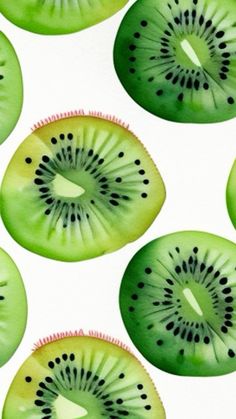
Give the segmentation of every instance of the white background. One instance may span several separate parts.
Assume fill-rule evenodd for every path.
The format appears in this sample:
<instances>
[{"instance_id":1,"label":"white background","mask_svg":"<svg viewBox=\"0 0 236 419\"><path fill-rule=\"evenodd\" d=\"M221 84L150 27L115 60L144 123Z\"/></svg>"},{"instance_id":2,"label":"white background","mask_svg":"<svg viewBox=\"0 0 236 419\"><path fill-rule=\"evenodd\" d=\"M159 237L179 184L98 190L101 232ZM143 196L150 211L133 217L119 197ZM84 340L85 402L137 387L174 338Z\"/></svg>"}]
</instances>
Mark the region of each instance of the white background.
<instances>
[{"instance_id":1,"label":"white background","mask_svg":"<svg viewBox=\"0 0 236 419\"><path fill-rule=\"evenodd\" d=\"M23 277L28 296L29 314L26 333L20 346L13 358L0 370L0 409L3 404L7 390L16 372L38 339L56 332L82 328L86 331L94 329L116 337L128 344L143 363L152 377L163 401L168 419L231 419L235 418L236 373L222 377L210 378L190 378L170 375L150 365L133 346L122 323L118 306L118 296L120 281L128 262L137 250L150 240L173 231L188 229L205 230L236 241L236 233L228 217L225 202L225 189L227 178L236 154L236 119L224 123L209 125L192 125L178 124L162 120L150 114L137 105L124 91L114 71L112 57L113 42L122 17L133 1L130 1L126 8L105 22L76 34L52 37L37 35L21 30L0 16L0 27L14 45L21 63L24 79L24 107L17 127L0 149L0 174L1 178L12 155L23 139L28 135L33 124L39 120L52 114L75 109L96 110L112 114L124 120L143 142L159 168L167 188L167 198L162 211L148 231L137 241L112 254L88 261L70 264L50 260L31 253L20 247L9 235L0 220L0 244L14 259Z\"/></svg>"}]
</instances>

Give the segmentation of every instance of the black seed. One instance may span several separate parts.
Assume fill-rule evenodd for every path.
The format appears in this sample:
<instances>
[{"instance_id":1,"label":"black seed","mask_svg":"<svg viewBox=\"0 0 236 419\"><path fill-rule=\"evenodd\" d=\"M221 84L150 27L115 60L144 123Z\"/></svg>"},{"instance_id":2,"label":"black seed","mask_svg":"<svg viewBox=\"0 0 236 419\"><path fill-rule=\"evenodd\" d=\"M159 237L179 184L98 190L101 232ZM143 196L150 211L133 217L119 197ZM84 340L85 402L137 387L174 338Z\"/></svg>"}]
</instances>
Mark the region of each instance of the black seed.
<instances>
[{"instance_id":1,"label":"black seed","mask_svg":"<svg viewBox=\"0 0 236 419\"><path fill-rule=\"evenodd\" d=\"M184 349L181 349L179 352L179 354L183 356L184 354Z\"/></svg>"},{"instance_id":2,"label":"black seed","mask_svg":"<svg viewBox=\"0 0 236 419\"><path fill-rule=\"evenodd\" d=\"M174 336L177 336L179 334L180 330L180 329L178 326L174 331Z\"/></svg>"},{"instance_id":3,"label":"black seed","mask_svg":"<svg viewBox=\"0 0 236 419\"><path fill-rule=\"evenodd\" d=\"M153 304L155 306L159 306L160 304L160 302L156 301L154 301Z\"/></svg>"},{"instance_id":4,"label":"black seed","mask_svg":"<svg viewBox=\"0 0 236 419\"><path fill-rule=\"evenodd\" d=\"M174 285L174 282L170 279L166 279L167 283L170 285Z\"/></svg>"},{"instance_id":5,"label":"black seed","mask_svg":"<svg viewBox=\"0 0 236 419\"><path fill-rule=\"evenodd\" d=\"M231 288L229 287L225 288L222 290L222 293L226 294L230 294L231 292Z\"/></svg>"},{"instance_id":6,"label":"black seed","mask_svg":"<svg viewBox=\"0 0 236 419\"><path fill-rule=\"evenodd\" d=\"M130 312L133 312L135 310L134 307L130 306L129 309Z\"/></svg>"},{"instance_id":7,"label":"black seed","mask_svg":"<svg viewBox=\"0 0 236 419\"><path fill-rule=\"evenodd\" d=\"M225 335L228 331L227 327L223 326L221 328L222 333L225 333Z\"/></svg>"},{"instance_id":8,"label":"black seed","mask_svg":"<svg viewBox=\"0 0 236 419\"><path fill-rule=\"evenodd\" d=\"M181 92L178 96L178 100L181 102L182 102L184 98L184 94L182 93Z\"/></svg>"},{"instance_id":9,"label":"black seed","mask_svg":"<svg viewBox=\"0 0 236 419\"><path fill-rule=\"evenodd\" d=\"M135 38L140 38L140 33L139 32L135 32L134 35Z\"/></svg>"},{"instance_id":10,"label":"black seed","mask_svg":"<svg viewBox=\"0 0 236 419\"><path fill-rule=\"evenodd\" d=\"M146 394L142 394L140 397L142 398L140 399L146 400L147 399L147 395Z\"/></svg>"},{"instance_id":11,"label":"black seed","mask_svg":"<svg viewBox=\"0 0 236 419\"><path fill-rule=\"evenodd\" d=\"M140 165L141 163L139 159L136 159L134 163L137 165Z\"/></svg>"},{"instance_id":12,"label":"black seed","mask_svg":"<svg viewBox=\"0 0 236 419\"><path fill-rule=\"evenodd\" d=\"M207 90L209 89L209 84L208 83L204 83L203 86L204 89Z\"/></svg>"},{"instance_id":13,"label":"black seed","mask_svg":"<svg viewBox=\"0 0 236 419\"><path fill-rule=\"evenodd\" d=\"M142 20L140 23L142 27L146 27L148 24L149 23L145 20Z\"/></svg>"},{"instance_id":14,"label":"black seed","mask_svg":"<svg viewBox=\"0 0 236 419\"><path fill-rule=\"evenodd\" d=\"M50 215L51 211L52 210L48 209L44 211L46 212L43 214L47 215Z\"/></svg>"},{"instance_id":15,"label":"black seed","mask_svg":"<svg viewBox=\"0 0 236 419\"><path fill-rule=\"evenodd\" d=\"M199 19L199 23L201 26L204 22L204 17L202 14Z\"/></svg>"},{"instance_id":16,"label":"black seed","mask_svg":"<svg viewBox=\"0 0 236 419\"><path fill-rule=\"evenodd\" d=\"M160 340L157 340L156 344L159 346L163 345L163 340L159 339Z\"/></svg>"},{"instance_id":17,"label":"black seed","mask_svg":"<svg viewBox=\"0 0 236 419\"><path fill-rule=\"evenodd\" d=\"M170 72L166 75L165 79L166 77L166 80L170 80L173 76L173 74L174 73Z\"/></svg>"},{"instance_id":18,"label":"black seed","mask_svg":"<svg viewBox=\"0 0 236 419\"><path fill-rule=\"evenodd\" d=\"M228 97L227 102L232 105L233 103L234 105L234 101L233 97Z\"/></svg>"},{"instance_id":19,"label":"black seed","mask_svg":"<svg viewBox=\"0 0 236 419\"><path fill-rule=\"evenodd\" d=\"M25 381L28 383L32 382L32 378L30 376L26 376L28 377L25 377Z\"/></svg>"},{"instance_id":20,"label":"black seed","mask_svg":"<svg viewBox=\"0 0 236 419\"><path fill-rule=\"evenodd\" d=\"M132 44L132 45L129 46L129 50L132 51L134 51L136 48L136 46Z\"/></svg>"},{"instance_id":21,"label":"black seed","mask_svg":"<svg viewBox=\"0 0 236 419\"><path fill-rule=\"evenodd\" d=\"M129 61L134 62L136 61L136 58L135 57L131 57L130 56Z\"/></svg>"},{"instance_id":22,"label":"black seed","mask_svg":"<svg viewBox=\"0 0 236 419\"><path fill-rule=\"evenodd\" d=\"M228 356L232 358L235 357L235 352L231 349L229 349L228 352Z\"/></svg>"},{"instance_id":23,"label":"black seed","mask_svg":"<svg viewBox=\"0 0 236 419\"><path fill-rule=\"evenodd\" d=\"M229 306L225 308L225 311L228 312L233 312L234 311L233 307L232 307Z\"/></svg>"},{"instance_id":24,"label":"black seed","mask_svg":"<svg viewBox=\"0 0 236 419\"><path fill-rule=\"evenodd\" d=\"M147 410L151 410L151 406L150 405L146 405L145 408Z\"/></svg>"},{"instance_id":25,"label":"black seed","mask_svg":"<svg viewBox=\"0 0 236 419\"><path fill-rule=\"evenodd\" d=\"M188 89L191 89L192 87L192 80L190 77L187 82L187 85L186 85Z\"/></svg>"},{"instance_id":26,"label":"black seed","mask_svg":"<svg viewBox=\"0 0 236 419\"><path fill-rule=\"evenodd\" d=\"M44 181L42 179L36 178L34 181L34 182L36 185L40 185L44 184Z\"/></svg>"},{"instance_id":27,"label":"black seed","mask_svg":"<svg viewBox=\"0 0 236 419\"><path fill-rule=\"evenodd\" d=\"M137 300L138 299L138 295L136 294L134 294L130 297L134 300Z\"/></svg>"},{"instance_id":28,"label":"black seed","mask_svg":"<svg viewBox=\"0 0 236 419\"><path fill-rule=\"evenodd\" d=\"M197 333L194 337L194 340L197 344L200 340L200 338L198 334Z\"/></svg>"},{"instance_id":29,"label":"black seed","mask_svg":"<svg viewBox=\"0 0 236 419\"><path fill-rule=\"evenodd\" d=\"M222 38L224 35L225 34L224 31L218 31L215 35L218 39Z\"/></svg>"},{"instance_id":30,"label":"black seed","mask_svg":"<svg viewBox=\"0 0 236 419\"><path fill-rule=\"evenodd\" d=\"M221 285L226 285L228 281L229 280L225 277L224 277L220 279L219 282Z\"/></svg>"},{"instance_id":31,"label":"black seed","mask_svg":"<svg viewBox=\"0 0 236 419\"><path fill-rule=\"evenodd\" d=\"M123 400L121 399L117 399L116 402L118 404L122 404L123 402Z\"/></svg>"},{"instance_id":32,"label":"black seed","mask_svg":"<svg viewBox=\"0 0 236 419\"><path fill-rule=\"evenodd\" d=\"M43 156L42 157L43 162L48 163L50 160L48 156L45 155Z\"/></svg>"},{"instance_id":33,"label":"black seed","mask_svg":"<svg viewBox=\"0 0 236 419\"><path fill-rule=\"evenodd\" d=\"M221 69L221 71L225 73L229 72L229 69L227 67L223 66Z\"/></svg>"},{"instance_id":34,"label":"black seed","mask_svg":"<svg viewBox=\"0 0 236 419\"><path fill-rule=\"evenodd\" d=\"M228 52L224 52L223 54L222 52L222 57L225 58L229 58L231 54Z\"/></svg>"},{"instance_id":35,"label":"black seed","mask_svg":"<svg viewBox=\"0 0 236 419\"><path fill-rule=\"evenodd\" d=\"M54 367L54 362L53 361L49 361L49 362L48 364L49 368L53 369Z\"/></svg>"},{"instance_id":36,"label":"black seed","mask_svg":"<svg viewBox=\"0 0 236 419\"><path fill-rule=\"evenodd\" d=\"M31 164L32 163L32 159L29 157L28 156L25 160L25 161L27 164Z\"/></svg>"},{"instance_id":37,"label":"black seed","mask_svg":"<svg viewBox=\"0 0 236 419\"><path fill-rule=\"evenodd\" d=\"M191 331L190 330L187 337L187 341L190 342L192 341L193 336Z\"/></svg>"},{"instance_id":38,"label":"black seed","mask_svg":"<svg viewBox=\"0 0 236 419\"><path fill-rule=\"evenodd\" d=\"M119 376L119 379L123 379L125 376L124 372L123 374L122 372Z\"/></svg>"},{"instance_id":39,"label":"black seed","mask_svg":"<svg viewBox=\"0 0 236 419\"><path fill-rule=\"evenodd\" d=\"M177 274L181 273L181 269L180 266L176 266L175 270Z\"/></svg>"},{"instance_id":40,"label":"black seed","mask_svg":"<svg viewBox=\"0 0 236 419\"><path fill-rule=\"evenodd\" d=\"M174 322L171 322L167 324L166 327L167 330L171 330L174 326Z\"/></svg>"},{"instance_id":41,"label":"black seed","mask_svg":"<svg viewBox=\"0 0 236 419\"><path fill-rule=\"evenodd\" d=\"M122 178L120 177L118 177L114 180L118 183L121 183L122 182Z\"/></svg>"},{"instance_id":42,"label":"black seed","mask_svg":"<svg viewBox=\"0 0 236 419\"><path fill-rule=\"evenodd\" d=\"M68 355L67 354L63 354L62 357L64 361L67 361L68 357Z\"/></svg>"},{"instance_id":43,"label":"black seed","mask_svg":"<svg viewBox=\"0 0 236 419\"><path fill-rule=\"evenodd\" d=\"M147 179L146 179L142 182L146 185L149 184L149 180Z\"/></svg>"},{"instance_id":44,"label":"black seed","mask_svg":"<svg viewBox=\"0 0 236 419\"><path fill-rule=\"evenodd\" d=\"M52 139L51 137L51 142L52 144L56 144L57 142L57 140L54 136Z\"/></svg>"},{"instance_id":45,"label":"black seed","mask_svg":"<svg viewBox=\"0 0 236 419\"><path fill-rule=\"evenodd\" d=\"M35 400L35 402L34 402L36 406L44 406L45 404L43 401L39 400Z\"/></svg>"},{"instance_id":46,"label":"black seed","mask_svg":"<svg viewBox=\"0 0 236 419\"><path fill-rule=\"evenodd\" d=\"M67 140L72 140L73 138L73 134L72 133L68 133L67 138L69 139Z\"/></svg>"},{"instance_id":47,"label":"black seed","mask_svg":"<svg viewBox=\"0 0 236 419\"><path fill-rule=\"evenodd\" d=\"M227 320L226 319L225 324L227 327L232 327L233 325L233 323L231 321Z\"/></svg>"},{"instance_id":48,"label":"black seed","mask_svg":"<svg viewBox=\"0 0 236 419\"><path fill-rule=\"evenodd\" d=\"M145 284L143 282L139 282L138 284L138 288L142 289L142 287L143 289Z\"/></svg>"},{"instance_id":49,"label":"black seed","mask_svg":"<svg viewBox=\"0 0 236 419\"><path fill-rule=\"evenodd\" d=\"M226 80L227 79L227 75L223 73L218 74L220 75L221 80Z\"/></svg>"},{"instance_id":50,"label":"black seed","mask_svg":"<svg viewBox=\"0 0 236 419\"><path fill-rule=\"evenodd\" d=\"M118 155L119 158L122 158L124 156L124 152L120 152Z\"/></svg>"},{"instance_id":51,"label":"black seed","mask_svg":"<svg viewBox=\"0 0 236 419\"><path fill-rule=\"evenodd\" d=\"M205 344L209 344L210 343L210 339L207 335L205 338L204 336L204 342Z\"/></svg>"},{"instance_id":52,"label":"black seed","mask_svg":"<svg viewBox=\"0 0 236 419\"><path fill-rule=\"evenodd\" d=\"M133 74L136 72L135 68L130 68L129 71L132 75Z\"/></svg>"},{"instance_id":53,"label":"black seed","mask_svg":"<svg viewBox=\"0 0 236 419\"><path fill-rule=\"evenodd\" d=\"M154 79L154 77L149 77L148 80L148 82L152 82Z\"/></svg>"},{"instance_id":54,"label":"black seed","mask_svg":"<svg viewBox=\"0 0 236 419\"><path fill-rule=\"evenodd\" d=\"M147 193L142 193L141 196L143 198L147 198L148 194L147 196Z\"/></svg>"},{"instance_id":55,"label":"black seed","mask_svg":"<svg viewBox=\"0 0 236 419\"><path fill-rule=\"evenodd\" d=\"M115 200L109 200L109 203L114 206L118 206L119 204L120 203Z\"/></svg>"},{"instance_id":56,"label":"black seed","mask_svg":"<svg viewBox=\"0 0 236 419\"><path fill-rule=\"evenodd\" d=\"M219 44L219 48L221 49L225 49L227 46L225 42L223 42Z\"/></svg>"},{"instance_id":57,"label":"black seed","mask_svg":"<svg viewBox=\"0 0 236 419\"><path fill-rule=\"evenodd\" d=\"M196 255L198 253L198 249L199 248L195 247L194 246L193 251Z\"/></svg>"},{"instance_id":58,"label":"black seed","mask_svg":"<svg viewBox=\"0 0 236 419\"><path fill-rule=\"evenodd\" d=\"M152 273L152 269L148 267L145 269L145 273L147 274L151 274Z\"/></svg>"},{"instance_id":59,"label":"black seed","mask_svg":"<svg viewBox=\"0 0 236 419\"><path fill-rule=\"evenodd\" d=\"M233 301L233 297L229 296L225 298L225 302L228 303L234 302Z\"/></svg>"},{"instance_id":60,"label":"black seed","mask_svg":"<svg viewBox=\"0 0 236 419\"><path fill-rule=\"evenodd\" d=\"M156 93L157 96L161 96L163 94L163 90L159 89L161 90L157 90Z\"/></svg>"}]
</instances>

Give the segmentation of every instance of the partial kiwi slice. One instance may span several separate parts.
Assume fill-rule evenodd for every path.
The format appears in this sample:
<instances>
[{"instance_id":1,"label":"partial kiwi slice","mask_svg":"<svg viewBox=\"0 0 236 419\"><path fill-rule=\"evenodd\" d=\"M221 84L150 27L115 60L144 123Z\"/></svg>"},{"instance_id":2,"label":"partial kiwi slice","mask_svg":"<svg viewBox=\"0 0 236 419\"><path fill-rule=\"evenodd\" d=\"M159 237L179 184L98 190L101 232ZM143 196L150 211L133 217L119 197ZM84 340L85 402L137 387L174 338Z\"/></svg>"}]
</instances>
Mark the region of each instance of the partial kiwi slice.
<instances>
[{"instance_id":1,"label":"partial kiwi slice","mask_svg":"<svg viewBox=\"0 0 236 419\"><path fill-rule=\"evenodd\" d=\"M35 0L0 0L0 12L14 24L22 28L35 33L51 35L64 34L76 32L98 23L106 19L114 14L126 4L128 0L62 0L64 1L52 0L41 1Z\"/></svg>"},{"instance_id":2,"label":"partial kiwi slice","mask_svg":"<svg viewBox=\"0 0 236 419\"><path fill-rule=\"evenodd\" d=\"M22 245L32 251L51 258L67 261L73 261L91 258L117 249L142 235L158 214L165 198L165 191L162 179L149 155L134 134L113 118L104 118L100 115L73 115L47 123L40 123L17 150L8 167L3 180L1 198L1 211L3 220L11 235Z\"/></svg>"},{"instance_id":3,"label":"partial kiwi slice","mask_svg":"<svg viewBox=\"0 0 236 419\"><path fill-rule=\"evenodd\" d=\"M230 172L230 174L228 180L226 191L226 199L228 211L231 220L235 228L236 228L236 160L235 160Z\"/></svg>"},{"instance_id":4,"label":"partial kiwi slice","mask_svg":"<svg viewBox=\"0 0 236 419\"><path fill-rule=\"evenodd\" d=\"M234 0L179 0L160 1L156 0L138 0L130 9L123 20L117 35L114 51L114 61L116 70L122 84L133 99L144 108L156 115L168 120L183 122L206 123L223 121L236 116L236 31L235 27L236 9L236 4Z\"/></svg>"},{"instance_id":5,"label":"partial kiwi slice","mask_svg":"<svg viewBox=\"0 0 236 419\"><path fill-rule=\"evenodd\" d=\"M123 319L132 340L143 355L157 367L173 374L193 376L212 376L225 374L236 370L236 245L225 239L205 232L185 231L164 236L153 241L142 248L134 257L129 264L122 281L120 292L120 306Z\"/></svg>"},{"instance_id":6,"label":"partial kiwi slice","mask_svg":"<svg viewBox=\"0 0 236 419\"><path fill-rule=\"evenodd\" d=\"M9 390L4 406L2 419L31 419L35 418L42 419L78 419L84 417L88 419L121 419L126 416L132 419L165 419L164 409L158 395L150 378L138 360L128 351L126 347L114 339L92 332L87 336L81 331L76 333L57 334L50 338L40 341L32 355L27 359L18 372Z\"/></svg>"},{"instance_id":7,"label":"partial kiwi slice","mask_svg":"<svg viewBox=\"0 0 236 419\"><path fill-rule=\"evenodd\" d=\"M27 302L25 290L21 276L15 264L9 255L0 248L0 321L1 325L0 332L0 367L4 365L12 356L21 342L26 327L27 313Z\"/></svg>"},{"instance_id":8,"label":"partial kiwi slice","mask_svg":"<svg viewBox=\"0 0 236 419\"><path fill-rule=\"evenodd\" d=\"M23 99L23 88L21 70L19 62L14 49L10 42L4 34L0 31L0 144L7 138L15 126L18 120L21 111Z\"/></svg>"}]
</instances>

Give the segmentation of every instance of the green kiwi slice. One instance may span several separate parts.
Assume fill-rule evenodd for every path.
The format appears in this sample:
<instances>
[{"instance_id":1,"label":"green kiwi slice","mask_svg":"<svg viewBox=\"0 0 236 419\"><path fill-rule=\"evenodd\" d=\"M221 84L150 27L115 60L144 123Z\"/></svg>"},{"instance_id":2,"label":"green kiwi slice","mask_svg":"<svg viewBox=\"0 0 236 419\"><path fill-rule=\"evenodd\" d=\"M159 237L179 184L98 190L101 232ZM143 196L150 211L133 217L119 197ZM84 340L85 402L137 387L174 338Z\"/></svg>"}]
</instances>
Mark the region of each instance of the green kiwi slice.
<instances>
[{"instance_id":1,"label":"green kiwi slice","mask_svg":"<svg viewBox=\"0 0 236 419\"><path fill-rule=\"evenodd\" d=\"M215 376L236 371L236 245L225 239L205 232L185 231L164 236L153 241L142 248L134 257L129 264L122 281L120 292L120 307L124 323L133 342L144 356L152 363L159 368L173 374L193 376Z\"/></svg>"},{"instance_id":2,"label":"green kiwi slice","mask_svg":"<svg viewBox=\"0 0 236 419\"><path fill-rule=\"evenodd\" d=\"M158 214L165 198L164 184L156 167L141 143L126 127L113 118L104 118L99 114L84 115L75 113L71 116L66 116L52 122L39 124L20 146L13 157L7 169L2 183L1 200L1 211L3 220L12 237L29 250L47 257L67 261L73 261L91 258L117 249L142 235Z\"/></svg>"},{"instance_id":3,"label":"green kiwi slice","mask_svg":"<svg viewBox=\"0 0 236 419\"><path fill-rule=\"evenodd\" d=\"M158 395L150 378L138 360L128 351L126 347L115 340L94 332L86 336L81 331L74 334L69 333L55 335L51 338L41 341L40 344L19 370L9 390L4 406L2 419L29 419L33 418L42 419L78 419L82 417L89 419L122 419L126 417L133 419L165 419L164 409Z\"/></svg>"},{"instance_id":4,"label":"green kiwi slice","mask_svg":"<svg viewBox=\"0 0 236 419\"><path fill-rule=\"evenodd\" d=\"M0 249L0 321L1 325L0 332L0 367L4 365L12 356L21 342L26 327L27 313L27 303L25 289L19 272L14 262L6 252Z\"/></svg>"},{"instance_id":5,"label":"green kiwi slice","mask_svg":"<svg viewBox=\"0 0 236 419\"><path fill-rule=\"evenodd\" d=\"M236 32L235 28L236 10L236 5L234 0L179 0L160 1L156 0L138 0L128 11L122 22L116 38L114 52L114 61L116 70L122 84L129 94L137 103L150 112L165 119L178 122L206 123L223 121L235 117L236 113Z\"/></svg>"},{"instance_id":6,"label":"green kiwi slice","mask_svg":"<svg viewBox=\"0 0 236 419\"><path fill-rule=\"evenodd\" d=\"M19 62L14 49L10 42L4 34L0 31L0 144L7 138L17 123L21 111L23 99L23 90L21 70Z\"/></svg>"},{"instance_id":7,"label":"green kiwi slice","mask_svg":"<svg viewBox=\"0 0 236 419\"><path fill-rule=\"evenodd\" d=\"M0 0L0 12L9 20L16 25L29 31L41 34L51 35L64 34L76 32L96 24L108 18L124 7L128 0L67 0L63 1L53 0L40 1L36 0Z\"/></svg>"},{"instance_id":8,"label":"green kiwi slice","mask_svg":"<svg viewBox=\"0 0 236 419\"><path fill-rule=\"evenodd\" d=\"M236 228L236 160L235 160L229 175L226 191L226 199L228 211L231 220L235 228Z\"/></svg>"}]
</instances>

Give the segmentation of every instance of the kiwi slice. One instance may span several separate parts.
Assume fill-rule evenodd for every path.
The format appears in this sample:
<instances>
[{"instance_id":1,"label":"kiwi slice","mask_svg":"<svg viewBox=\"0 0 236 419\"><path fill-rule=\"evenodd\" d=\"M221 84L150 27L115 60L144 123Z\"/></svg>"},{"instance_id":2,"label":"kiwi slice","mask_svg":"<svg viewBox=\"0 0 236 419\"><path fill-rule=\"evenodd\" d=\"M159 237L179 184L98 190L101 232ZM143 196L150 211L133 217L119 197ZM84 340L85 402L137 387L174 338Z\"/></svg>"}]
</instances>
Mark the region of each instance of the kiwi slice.
<instances>
[{"instance_id":1,"label":"kiwi slice","mask_svg":"<svg viewBox=\"0 0 236 419\"><path fill-rule=\"evenodd\" d=\"M9 390L4 406L2 419L28 419L32 418L43 419L78 419L82 417L89 419L122 419L126 417L133 419L165 419L165 414L162 404L150 378L138 360L128 351L126 347L115 340L94 332L86 336L81 332L73 334L69 333L55 335L51 338L41 341L32 355L27 359L18 372Z\"/></svg>"},{"instance_id":2,"label":"kiwi slice","mask_svg":"<svg viewBox=\"0 0 236 419\"><path fill-rule=\"evenodd\" d=\"M0 144L7 138L15 126L18 120L21 111L23 99L23 95L22 78L20 65L14 49L10 42L4 34L0 32L0 106Z\"/></svg>"},{"instance_id":3,"label":"kiwi slice","mask_svg":"<svg viewBox=\"0 0 236 419\"><path fill-rule=\"evenodd\" d=\"M0 367L4 365L12 356L21 342L25 329L27 317L27 303L25 291L21 276L14 262L6 252L0 249L0 320L1 324L0 333Z\"/></svg>"},{"instance_id":4,"label":"kiwi slice","mask_svg":"<svg viewBox=\"0 0 236 419\"><path fill-rule=\"evenodd\" d=\"M130 9L122 21L115 43L114 56L115 67L119 78L124 87L133 99L144 108L152 113L165 119L180 122L210 123L228 120L236 115L236 31L235 27L236 11L236 4L234 0L176 0L163 1L155 0L138 0Z\"/></svg>"},{"instance_id":5,"label":"kiwi slice","mask_svg":"<svg viewBox=\"0 0 236 419\"><path fill-rule=\"evenodd\" d=\"M86 116L82 114L56 120L46 124L42 123L20 146L9 164L2 183L1 210L3 220L11 235L22 245L32 251L51 258L67 261L73 261L91 258L117 249L141 236L157 216L165 198L165 191L162 179L153 162L139 140L123 125L116 119L91 114Z\"/></svg>"},{"instance_id":6,"label":"kiwi slice","mask_svg":"<svg viewBox=\"0 0 236 419\"><path fill-rule=\"evenodd\" d=\"M235 160L230 173L228 180L226 191L226 199L228 211L231 220L235 228L236 228L236 160Z\"/></svg>"},{"instance_id":7,"label":"kiwi slice","mask_svg":"<svg viewBox=\"0 0 236 419\"><path fill-rule=\"evenodd\" d=\"M41 1L35 0L0 0L0 12L9 20L16 25L22 28L35 33L51 35L64 34L76 32L96 24L106 19L114 14L126 4L128 0L62 0L64 1L52 0Z\"/></svg>"},{"instance_id":8,"label":"kiwi slice","mask_svg":"<svg viewBox=\"0 0 236 419\"><path fill-rule=\"evenodd\" d=\"M149 243L138 252L131 261L124 275L120 291L120 306L123 320L133 342L144 356L157 367L173 374L193 376L209 376L222 375L236 370L236 245L225 239L205 232L185 231L164 236Z\"/></svg>"}]
</instances>

